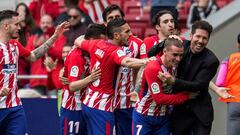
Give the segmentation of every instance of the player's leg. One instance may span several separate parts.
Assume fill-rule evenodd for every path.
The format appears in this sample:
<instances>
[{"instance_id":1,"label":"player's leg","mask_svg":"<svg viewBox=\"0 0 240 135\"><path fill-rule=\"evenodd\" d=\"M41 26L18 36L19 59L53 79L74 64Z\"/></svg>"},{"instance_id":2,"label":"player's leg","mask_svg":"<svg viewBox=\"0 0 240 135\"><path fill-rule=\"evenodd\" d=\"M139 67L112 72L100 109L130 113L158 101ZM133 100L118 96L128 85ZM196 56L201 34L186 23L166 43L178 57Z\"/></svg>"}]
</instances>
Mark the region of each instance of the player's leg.
<instances>
[{"instance_id":1,"label":"player's leg","mask_svg":"<svg viewBox=\"0 0 240 135\"><path fill-rule=\"evenodd\" d=\"M81 109L80 111L74 111L66 109L61 107L61 111L60 122L61 135L85 135L86 127L85 129L85 124L83 118Z\"/></svg>"},{"instance_id":2,"label":"player's leg","mask_svg":"<svg viewBox=\"0 0 240 135\"><path fill-rule=\"evenodd\" d=\"M130 108L126 109L115 109L114 113L116 126L116 134L119 135L131 135L132 131L131 129L132 127L132 112L133 108Z\"/></svg>"},{"instance_id":3,"label":"player's leg","mask_svg":"<svg viewBox=\"0 0 240 135\"><path fill-rule=\"evenodd\" d=\"M25 135L26 133L26 118L24 110L22 106L18 106L16 107L11 108L5 110L8 111L8 114L4 121L4 123L3 123L5 127L5 134L8 135Z\"/></svg>"},{"instance_id":4,"label":"player's leg","mask_svg":"<svg viewBox=\"0 0 240 135\"><path fill-rule=\"evenodd\" d=\"M133 117L132 115L133 120L132 135L148 135L153 133L153 125L151 123L151 119L149 119L149 116L145 116L137 112L135 111L137 110L133 110Z\"/></svg>"},{"instance_id":5,"label":"player's leg","mask_svg":"<svg viewBox=\"0 0 240 135\"><path fill-rule=\"evenodd\" d=\"M86 124L87 122L87 134L90 135L113 135L114 131L114 127L115 123L114 120L114 116L113 112L110 112L99 110L92 108L89 107L83 104L82 103L82 108L84 115L87 119Z\"/></svg>"}]
</instances>

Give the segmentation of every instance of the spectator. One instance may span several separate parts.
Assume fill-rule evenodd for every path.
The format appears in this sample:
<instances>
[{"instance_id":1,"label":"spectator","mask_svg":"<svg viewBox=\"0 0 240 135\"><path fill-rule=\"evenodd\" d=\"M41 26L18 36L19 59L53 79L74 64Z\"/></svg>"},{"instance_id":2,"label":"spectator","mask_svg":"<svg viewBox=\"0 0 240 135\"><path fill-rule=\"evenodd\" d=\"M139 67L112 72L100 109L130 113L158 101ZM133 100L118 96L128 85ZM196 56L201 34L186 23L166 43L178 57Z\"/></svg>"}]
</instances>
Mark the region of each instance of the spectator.
<instances>
[{"instance_id":1,"label":"spectator","mask_svg":"<svg viewBox=\"0 0 240 135\"><path fill-rule=\"evenodd\" d=\"M41 23L40 22L41 17L46 14L50 15L53 19L54 21L59 14L59 9L58 11L59 5L58 7L58 2L54 0L32 0L30 3L29 8L32 15L37 24Z\"/></svg>"},{"instance_id":2,"label":"spectator","mask_svg":"<svg viewBox=\"0 0 240 135\"><path fill-rule=\"evenodd\" d=\"M204 20L210 15L214 13L218 10L218 6L216 4L215 0L196 0L196 2L192 4L189 10L189 13L187 21L187 27L190 28L191 28L191 26L195 21Z\"/></svg>"},{"instance_id":3,"label":"spectator","mask_svg":"<svg viewBox=\"0 0 240 135\"><path fill-rule=\"evenodd\" d=\"M20 24L21 28L19 31L19 37L18 41L24 46L26 46L29 38L33 31L36 27L35 21L34 21L33 17L32 17L28 7L25 3L21 3L17 4L15 11L18 12L21 19L22 20ZM29 74L29 67L30 67L28 62L22 58L20 58L19 61L19 66L18 70L19 75L25 75ZM27 87L27 85L29 82L29 80L25 80L23 79L18 81L18 87L20 88Z\"/></svg>"},{"instance_id":4,"label":"spectator","mask_svg":"<svg viewBox=\"0 0 240 135\"><path fill-rule=\"evenodd\" d=\"M79 3L79 7L85 14L89 15L93 22L98 23L103 23L103 21L102 14L105 8L110 5L110 1L108 0L80 0Z\"/></svg>"},{"instance_id":5,"label":"spectator","mask_svg":"<svg viewBox=\"0 0 240 135\"><path fill-rule=\"evenodd\" d=\"M66 36L66 40L67 44L73 45L74 44L74 40L81 35L84 35L89 24L89 22L86 22L86 18L83 15L81 11L78 7L74 6L72 7L70 7L67 12L69 19L68 17L68 22L69 20L71 27L70 25L70 30L65 33L64 34L65 38Z\"/></svg>"},{"instance_id":6,"label":"spectator","mask_svg":"<svg viewBox=\"0 0 240 135\"><path fill-rule=\"evenodd\" d=\"M69 8L74 6L78 4L78 0L62 0L60 1L59 2L59 8L62 10L58 12L60 12L60 13L55 20L54 25L56 26L60 24L65 21L67 21L69 17L67 12ZM85 19L85 20L87 24L92 23L92 22L91 18L86 14L84 13L82 14Z\"/></svg>"},{"instance_id":7,"label":"spectator","mask_svg":"<svg viewBox=\"0 0 240 135\"><path fill-rule=\"evenodd\" d=\"M25 46L27 43L27 41L30 36L35 28L37 27L33 18L28 7L25 3L19 3L16 7L15 11L19 13L19 15L22 20L20 24L21 28L21 30L19 42L23 45Z\"/></svg>"},{"instance_id":8,"label":"spectator","mask_svg":"<svg viewBox=\"0 0 240 135\"><path fill-rule=\"evenodd\" d=\"M232 54L228 57L224 59L221 63L221 64L217 78L216 83L217 86L229 88L230 89L226 92L230 94L226 97L221 97L219 101L226 102L228 107L227 118L227 135L238 135L240 132L240 127L239 129L240 121L240 79L239 81L240 75L240 34L238 34L237 39L237 46L238 52Z\"/></svg>"},{"instance_id":9,"label":"spectator","mask_svg":"<svg viewBox=\"0 0 240 135\"><path fill-rule=\"evenodd\" d=\"M34 50L34 49L39 47L43 43L52 35L53 23L52 17L49 15L43 15L40 21L40 30L43 32L38 34L33 35L30 37L27 45L26 48L30 50ZM47 77L47 71L44 65L44 57L43 57L41 58L40 58L36 61L32 63L31 62L30 70L30 74L33 75L46 75ZM30 79L30 87L34 89L40 93L40 94L45 95L47 94L47 80L45 79Z\"/></svg>"}]
</instances>

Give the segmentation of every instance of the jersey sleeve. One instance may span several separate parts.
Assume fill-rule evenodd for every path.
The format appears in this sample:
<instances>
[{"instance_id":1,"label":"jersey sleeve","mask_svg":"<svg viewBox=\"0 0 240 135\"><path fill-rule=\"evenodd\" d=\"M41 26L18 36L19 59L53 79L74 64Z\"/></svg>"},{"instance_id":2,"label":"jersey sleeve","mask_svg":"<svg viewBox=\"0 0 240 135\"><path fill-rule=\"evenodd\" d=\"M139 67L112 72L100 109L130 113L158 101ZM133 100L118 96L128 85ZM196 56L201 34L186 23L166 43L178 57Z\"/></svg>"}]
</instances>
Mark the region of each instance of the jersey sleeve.
<instances>
[{"instance_id":1,"label":"jersey sleeve","mask_svg":"<svg viewBox=\"0 0 240 135\"><path fill-rule=\"evenodd\" d=\"M158 79L157 75L160 70L159 68L155 67L149 63L147 67L146 67L144 71L144 75L146 79L148 86L149 91L150 89L151 95L154 101L158 104L173 105L180 104L184 102L188 99L188 95L184 93L172 94L164 94L163 91L162 86L162 82Z\"/></svg>"},{"instance_id":2,"label":"jersey sleeve","mask_svg":"<svg viewBox=\"0 0 240 135\"><path fill-rule=\"evenodd\" d=\"M90 53L93 47L93 46L97 44L98 40L84 40L81 45L81 49L89 53Z\"/></svg>"},{"instance_id":3,"label":"jersey sleeve","mask_svg":"<svg viewBox=\"0 0 240 135\"><path fill-rule=\"evenodd\" d=\"M121 65L122 60L126 57L127 57L123 50L119 49L118 49L114 51L111 56L113 58L114 62L118 64L119 65Z\"/></svg>"},{"instance_id":4,"label":"jersey sleeve","mask_svg":"<svg viewBox=\"0 0 240 135\"><path fill-rule=\"evenodd\" d=\"M25 58L30 56L30 52L31 54L30 50L24 48L19 42L15 41L14 42L16 43L19 50L19 57L25 57Z\"/></svg>"},{"instance_id":5,"label":"jersey sleeve","mask_svg":"<svg viewBox=\"0 0 240 135\"><path fill-rule=\"evenodd\" d=\"M70 59L68 65L67 64L68 71L67 75L68 74L69 83L74 82L72 81L76 81L80 79L84 72L84 67L85 61L79 53L75 53L71 55L69 55L68 59Z\"/></svg>"}]
</instances>

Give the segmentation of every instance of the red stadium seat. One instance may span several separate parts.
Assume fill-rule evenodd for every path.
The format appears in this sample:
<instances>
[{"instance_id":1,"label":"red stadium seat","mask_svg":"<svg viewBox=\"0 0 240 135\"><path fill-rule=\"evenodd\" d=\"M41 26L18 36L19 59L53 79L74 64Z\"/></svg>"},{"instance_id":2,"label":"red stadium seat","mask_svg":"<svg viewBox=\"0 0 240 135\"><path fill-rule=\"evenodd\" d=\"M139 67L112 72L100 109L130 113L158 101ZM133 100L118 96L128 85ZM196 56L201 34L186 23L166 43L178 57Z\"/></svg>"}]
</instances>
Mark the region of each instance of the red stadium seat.
<instances>
[{"instance_id":1,"label":"red stadium seat","mask_svg":"<svg viewBox=\"0 0 240 135\"><path fill-rule=\"evenodd\" d=\"M153 28L148 27L148 28L145 29L144 38L155 35L156 34L157 34L156 30Z\"/></svg>"},{"instance_id":2,"label":"red stadium seat","mask_svg":"<svg viewBox=\"0 0 240 135\"><path fill-rule=\"evenodd\" d=\"M132 13L141 15L142 14L141 3L138 1L125 1L123 7L124 13L127 14L132 14Z\"/></svg>"}]
</instances>

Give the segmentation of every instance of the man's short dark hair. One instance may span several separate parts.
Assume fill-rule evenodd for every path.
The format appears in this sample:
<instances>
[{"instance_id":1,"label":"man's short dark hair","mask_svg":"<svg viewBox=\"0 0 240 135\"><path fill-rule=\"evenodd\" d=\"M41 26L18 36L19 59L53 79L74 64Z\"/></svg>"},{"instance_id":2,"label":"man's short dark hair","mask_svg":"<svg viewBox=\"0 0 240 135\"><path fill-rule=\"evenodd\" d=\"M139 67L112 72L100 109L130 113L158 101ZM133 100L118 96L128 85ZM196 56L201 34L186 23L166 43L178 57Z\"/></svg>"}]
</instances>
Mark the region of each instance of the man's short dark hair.
<instances>
[{"instance_id":1,"label":"man's short dark hair","mask_svg":"<svg viewBox=\"0 0 240 135\"><path fill-rule=\"evenodd\" d=\"M99 39L101 35L106 35L106 28L104 24L100 24L95 23L91 24L90 24L87 29L85 34L84 38L88 40L91 38L95 39Z\"/></svg>"},{"instance_id":2,"label":"man's short dark hair","mask_svg":"<svg viewBox=\"0 0 240 135\"><path fill-rule=\"evenodd\" d=\"M15 16L16 16L20 15L15 11L9 10L2 10L4 11L0 11L0 22L1 22L6 19L10 19Z\"/></svg>"},{"instance_id":3,"label":"man's short dark hair","mask_svg":"<svg viewBox=\"0 0 240 135\"><path fill-rule=\"evenodd\" d=\"M108 15L115 10L118 10L120 13L123 19L125 15L121 8L117 5L113 4L111 5L110 5L104 9L102 16L103 19L106 23L107 19L107 15Z\"/></svg>"},{"instance_id":4,"label":"man's short dark hair","mask_svg":"<svg viewBox=\"0 0 240 135\"><path fill-rule=\"evenodd\" d=\"M109 39L113 39L114 37L114 33L117 32L121 32L121 28L120 27L128 22L125 21L127 20L125 20L121 18L117 18L112 20L108 23L106 33Z\"/></svg>"},{"instance_id":5,"label":"man's short dark hair","mask_svg":"<svg viewBox=\"0 0 240 135\"><path fill-rule=\"evenodd\" d=\"M164 48L169 49L171 45L172 46L175 46L179 48L183 48L183 44L182 41L178 40L180 39L172 38L166 38L164 41Z\"/></svg>"},{"instance_id":6,"label":"man's short dark hair","mask_svg":"<svg viewBox=\"0 0 240 135\"><path fill-rule=\"evenodd\" d=\"M160 23L160 17L166 14L170 14L173 18L173 15L171 11L165 10L161 10L163 11L160 11L156 14L153 16L152 21L152 26L154 27Z\"/></svg>"},{"instance_id":7,"label":"man's short dark hair","mask_svg":"<svg viewBox=\"0 0 240 135\"><path fill-rule=\"evenodd\" d=\"M192 27L191 34L195 34L196 30L196 29L200 29L205 30L208 32L209 36L208 36L209 38L211 34L213 29L212 25L206 21L202 20L198 21L197 21L193 23Z\"/></svg>"}]
</instances>

